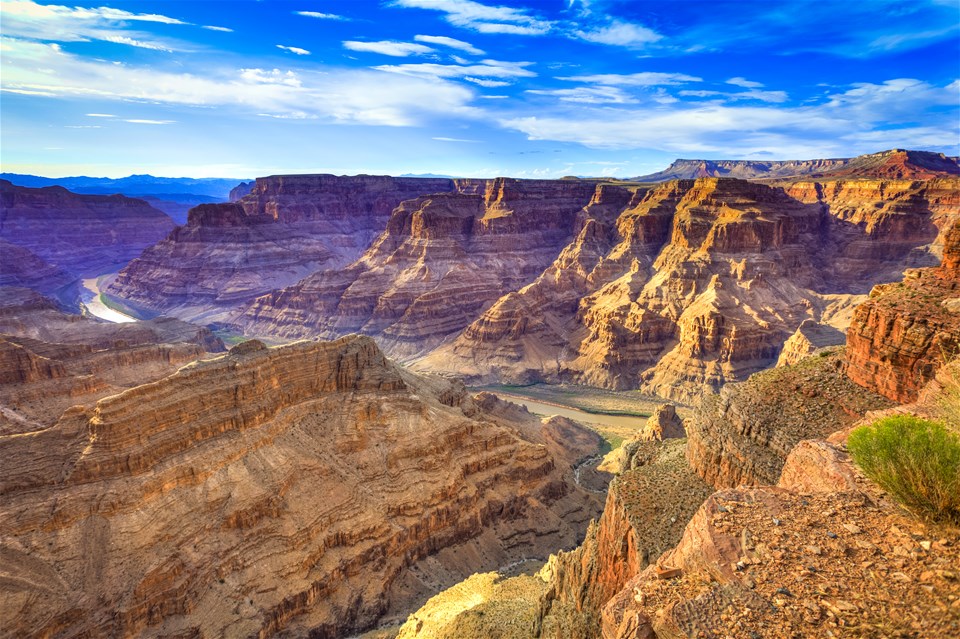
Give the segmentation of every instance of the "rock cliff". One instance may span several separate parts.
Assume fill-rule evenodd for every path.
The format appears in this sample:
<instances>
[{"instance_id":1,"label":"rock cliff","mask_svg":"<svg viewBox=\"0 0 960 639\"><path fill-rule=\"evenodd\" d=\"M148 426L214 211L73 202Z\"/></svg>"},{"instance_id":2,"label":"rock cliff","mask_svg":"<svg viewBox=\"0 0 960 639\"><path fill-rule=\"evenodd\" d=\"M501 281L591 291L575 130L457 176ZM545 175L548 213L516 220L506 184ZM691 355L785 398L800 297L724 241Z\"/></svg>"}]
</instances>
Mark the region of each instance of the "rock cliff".
<instances>
[{"instance_id":1,"label":"rock cliff","mask_svg":"<svg viewBox=\"0 0 960 639\"><path fill-rule=\"evenodd\" d=\"M478 570L487 570L548 549L574 546L597 508L594 499L576 487L564 459L590 454L590 450L571 450L566 458L550 453L561 439L535 417L519 418L494 400L474 401L460 385L437 378L418 378L390 364L370 338L351 337L328 343L302 342L271 350L256 341L243 343L217 359L189 364L167 377L65 411L52 425L24 434L0 435L0 534L2 541L0 596L5 636L292 636L337 637L368 626L387 611L404 611L425 594ZM60 374L35 357L24 370L31 376ZM585 448L596 448L596 436L574 438Z\"/></svg>"},{"instance_id":2,"label":"rock cliff","mask_svg":"<svg viewBox=\"0 0 960 639\"><path fill-rule=\"evenodd\" d=\"M230 203L201 205L191 210L187 223L150 248L123 269L106 291L145 311L160 312L185 319L217 320L259 295L292 284L323 267L339 269L357 258L384 227L392 211L402 201L425 194L454 190L453 180L363 176L302 175L258 178L249 193Z\"/></svg>"},{"instance_id":3,"label":"rock cliff","mask_svg":"<svg viewBox=\"0 0 960 639\"><path fill-rule=\"evenodd\" d=\"M677 159L666 170L632 179L641 182L657 182L678 179L694 179L702 177L732 177L744 179L776 179L806 177L857 177L907 179L927 179L960 174L960 167L955 159L937 153L894 149L888 151L849 158L781 161L694 160Z\"/></svg>"},{"instance_id":4,"label":"rock cliff","mask_svg":"<svg viewBox=\"0 0 960 639\"><path fill-rule=\"evenodd\" d=\"M902 282L878 285L871 292L869 300L857 308L847 336L848 375L851 380L900 403L915 401L920 389L934 377L938 369L955 357L960 350L960 221L951 227L946 235L941 266L933 269L919 269L908 272Z\"/></svg>"},{"instance_id":5,"label":"rock cliff","mask_svg":"<svg viewBox=\"0 0 960 639\"><path fill-rule=\"evenodd\" d=\"M122 266L169 233L174 227L173 221L164 213L148 205L145 201L118 195L80 195L59 187L31 188L16 186L5 180L0 180L0 238L27 250L48 264L58 267L75 278L100 274ZM19 283L28 284L21 275Z\"/></svg>"},{"instance_id":6,"label":"rock cliff","mask_svg":"<svg viewBox=\"0 0 960 639\"><path fill-rule=\"evenodd\" d=\"M289 338L311 335L326 337L351 333L376 335L380 344L395 356L409 357L427 351L463 329L498 298L523 286L544 270L570 240L579 211L589 202L596 190L595 183L577 180L543 181L499 178L474 184L458 180L458 192L425 196L402 203L392 214L383 232L361 258L346 268L321 270L293 286L259 298L236 322L245 332Z\"/></svg>"},{"instance_id":7,"label":"rock cliff","mask_svg":"<svg viewBox=\"0 0 960 639\"><path fill-rule=\"evenodd\" d=\"M168 318L130 324L114 324L62 312L52 301L26 289L2 287L0 291L0 359L3 363L0 379L0 433L14 433L38 430L52 425L64 410L77 404L89 404L101 398L168 375L180 366L208 353L224 350L223 343L206 329Z\"/></svg>"},{"instance_id":8,"label":"rock cliff","mask_svg":"<svg viewBox=\"0 0 960 639\"><path fill-rule=\"evenodd\" d=\"M693 402L703 389L742 379L774 363L786 340L807 320L845 331L854 307L872 283L899 279L905 267L934 263L943 231L957 215L960 188L951 180L801 182L772 186L730 179L704 178L669 182L649 189L600 184L591 202L577 215L577 234L550 267L528 285L501 298L455 338L416 364L421 368L455 372L486 382L568 381L615 388L636 388L682 401Z\"/></svg>"},{"instance_id":9,"label":"rock cliff","mask_svg":"<svg viewBox=\"0 0 960 639\"><path fill-rule=\"evenodd\" d=\"M76 281L76 277L71 275L64 270L43 260L28 249L0 238L0 287L19 287L28 288L47 295L56 295L62 292Z\"/></svg>"},{"instance_id":10,"label":"rock cliff","mask_svg":"<svg viewBox=\"0 0 960 639\"><path fill-rule=\"evenodd\" d=\"M775 484L790 451L802 440L824 438L836 431L848 428L870 411L891 407L888 400L851 382L844 374L844 348L834 348L805 358L793 365L761 372L740 383L727 384L717 394L705 395L686 424L688 438L687 457L692 468L706 481L717 488Z\"/></svg>"}]
</instances>

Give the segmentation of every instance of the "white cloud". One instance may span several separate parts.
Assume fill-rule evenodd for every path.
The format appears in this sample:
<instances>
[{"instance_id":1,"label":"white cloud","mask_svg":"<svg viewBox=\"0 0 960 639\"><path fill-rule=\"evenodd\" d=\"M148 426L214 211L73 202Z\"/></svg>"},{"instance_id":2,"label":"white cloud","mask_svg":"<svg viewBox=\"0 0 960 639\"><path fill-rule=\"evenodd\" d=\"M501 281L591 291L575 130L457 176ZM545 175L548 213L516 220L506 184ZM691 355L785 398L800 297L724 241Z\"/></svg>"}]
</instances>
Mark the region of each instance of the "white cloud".
<instances>
[{"instance_id":1,"label":"white cloud","mask_svg":"<svg viewBox=\"0 0 960 639\"><path fill-rule=\"evenodd\" d=\"M108 35L101 38L102 40L113 43L130 45L135 47L167 52L172 52L172 49L162 45L145 41L139 40L125 36L115 35Z\"/></svg>"},{"instance_id":2,"label":"white cloud","mask_svg":"<svg viewBox=\"0 0 960 639\"><path fill-rule=\"evenodd\" d=\"M434 137L431 139L438 141L446 142L465 143L478 143L478 140L465 139L446 137Z\"/></svg>"},{"instance_id":3,"label":"white cloud","mask_svg":"<svg viewBox=\"0 0 960 639\"><path fill-rule=\"evenodd\" d=\"M277 44L276 47L280 49L288 51L295 54L299 56L305 55L309 55L312 53L310 51L302 48L293 46L289 46Z\"/></svg>"},{"instance_id":4,"label":"white cloud","mask_svg":"<svg viewBox=\"0 0 960 639\"><path fill-rule=\"evenodd\" d=\"M175 121L171 120L164 120L142 119L125 119L122 121L129 123L137 124L154 125L163 125L175 123Z\"/></svg>"},{"instance_id":5,"label":"white cloud","mask_svg":"<svg viewBox=\"0 0 960 639\"><path fill-rule=\"evenodd\" d=\"M295 87L301 87L302 83L295 73L291 71L282 71L276 68L269 71L258 68L250 68L248 69L241 69L240 78L247 82L270 84L280 84Z\"/></svg>"},{"instance_id":6,"label":"white cloud","mask_svg":"<svg viewBox=\"0 0 960 639\"><path fill-rule=\"evenodd\" d=\"M510 82L477 78L469 76L464 76L463 80L467 81L486 88L496 88L510 85Z\"/></svg>"},{"instance_id":7,"label":"white cloud","mask_svg":"<svg viewBox=\"0 0 960 639\"><path fill-rule=\"evenodd\" d=\"M425 42L431 44L448 47L466 52L472 55L485 55L484 51L467 42L444 36L416 35L413 39L419 42Z\"/></svg>"},{"instance_id":8,"label":"white cloud","mask_svg":"<svg viewBox=\"0 0 960 639\"><path fill-rule=\"evenodd\" d=\"M533 16L525 9L511 7L486 5L472 0L394 0L392 4L399 7L441 11L446 14L444 20L455 26L476 31L481 33L527 35L544 35L552 29L553 23Z\"/></svg>"},{"instance_id":9,"label":"white cloud","mask_svg":"<svg viewBox=\"0 0 960 639\"><path fill-rule=\"evenodd\" d=\"M528 62L506 62L487 59L473 65L446 65L434 63L427 63L392 65L385 65L374 67L378 70L394 73L415 76L445 78L464 78L469 77L478 78L496 78L503 79L525 77L535 77L536 73L526 68L534 63Z\"/></svg>"},{"instance_id":10,"label":"white cloud","mask_svg":"<svg viewBox=\"0 0 960 639\"><path fill-rule=\"evenodd\" d=\"M764 84L757 82L748 80L742 77L734 77L727 80L726 79L726 83L732 85L750 89L764 87Z\"/></svg>"},{"instance_id":11,"label":"white cloud","mask_svg":"<svg viewBox=\"0 0 960 639\"><path fill-rule=\"evenodd\" d=\"M681 90L677 94L684 97L714 97L728 95L722 92L711 90Z\"/></svg>"},{"instance_id":12,"label":"white cloud","mask_svg":"<svg viewBox=\"0 0 960 639\"><path fill-rule=\"evenodd\" d=\"M111 118L118 117L112 114L96 113L88 113L84 115L88 117L107 118Z\"/></svg>"},{"instance_id":13,"label":"white cloud","mask_svg":"<svg viewBox=\"0 0 960 639\"><path fill-rule=\"evenodd\" d=\"M669 86L692 82L701 82L703 78L680 73L644 72L629 74L605 74L559 77L559 80L596 84L620 86L637 86L641 87L658 86Z\"/></svg>"},{"instance_id":14,"label":"white cloud","mask_svg":"<svg viewBox=\"0 0 960 639\"><path fill-rule=\"evenodd\" d=\"M344 41L343 46L347 49L360 52L370 52L395 57L407 57L413 55L421 55L433 52L434 49L420 44L395 41L376 41L372 42L352 41Z\"/></svg>"},{"instance_id":15,"label":"white cloud","mask_svg":"<svg viewBox=\"0 0 960 639\"><path fill-rule=\"evenodd\" d=\"M645 148L677 153L721 153L736 157L771 157L792 158L833 157L874 151L895 146L951 149L960 135L957 118L956 86L937 87L918 80L898 79L878 84L862 83L811 106L787 107L742 105L713 102L682 103L664 106L631 105L594 107L584 106L575 111L556 110L533 116L505 118L500 122L504 126L524 133L531 139L578 143L592 148L619 149ZM726 98L739 99L739 94L724 94ZM944 105L955 107L951 112L943 110ZM784 97L767 95L767 99Z\"/></svg>"},{"instance_id":16,"label":"white cloud","mask_svg":"<svg viewBox=\"0 0 960 639\"><path fill-rule=\"evenodd\" d=\"M662 40L663 36L644 26L619 20L613 20L608 25L587 30L579 30L574 32L578 38L594 43L627 47L640 47Z\"/></svg>"},{"instance_id":17,"label":"white cloud","mask_svg":"<svg viewBox=\"0 0 960 639\"><path fill-rule=\"evenodd\" d=\"M342 21L347 20L347 18L341 15L311 11L295 11L294 14L318 19Z\"/></svg>"},{"instance_id":18,"label":"white cloud","mask_svg":"<svg viewBox=\"0 0 960 639\"><path fill-rule=\"evenodd\" d=\"M56 5L42 5L30 0L5 0L0 5L3 9L3 36L50 42L85 42L94 40L105 41L161 51L169 51L176 48L169 43L154 40L151 34L129 29L128 23L157 23L175 25L185 25L190 24L179 19L157 14L141 14L108 7L91 8Z\"/></svg>"},{"instance_id":19,"label":"white cloud","mask_svg":"<svg viewBox=\"0 0 960 639\"><path fill-rule=\"evenodd\" d=\"M232 33L234 30L230 28L223 27L217 26L205 25L201 28L208 30L212 30L212 31Z\"/></svg>"},{"instance_id":20,"label":"white cloud","mask_svg":"<svg viewBox=\"0 0 960 639\"><path fill-rule=\"evenodd\" d=\"M90 97L124 103L135 101L172 105L228 108L244 113L289 117L311 117L329 123L389 126L416 126L438 117L475 118L481 116L480 110L469 105L475 95L472 90L458 83L432 77L405 76L364 69L293 69L291 76L284 71L219 68L193 69L189 74L163 71L151 66L115 65L107 61L86 59L67 52L54 45L0 38L5 66L0 81L1 91L65 98Z\"/></svg>"},{"instance_id":21,"label":"white cloud","mask_svg":"<svg viewBox=\"0 0 960 639\"><path fill-rule=\"evenodd\" d=\"M599 87L578 87L570 89L544 90L529 90L525 93L538 95L555 96L561 101L589 104L621 104L632 102L631 97L616 87L603 86Z\"/></svg>"},{"instance_id":22,"label":"white cloud","mask_svg":"<svg viewBox=\"0 0 960 639\"><path fill-rule=\"evenodd\" d=\"M771 103L781 103L786 102L789 98L788 94L784 91L771 91L752 90L748 91L731 94L728 97L733 100L756 100Z\"/></svg>"}]
</instances>

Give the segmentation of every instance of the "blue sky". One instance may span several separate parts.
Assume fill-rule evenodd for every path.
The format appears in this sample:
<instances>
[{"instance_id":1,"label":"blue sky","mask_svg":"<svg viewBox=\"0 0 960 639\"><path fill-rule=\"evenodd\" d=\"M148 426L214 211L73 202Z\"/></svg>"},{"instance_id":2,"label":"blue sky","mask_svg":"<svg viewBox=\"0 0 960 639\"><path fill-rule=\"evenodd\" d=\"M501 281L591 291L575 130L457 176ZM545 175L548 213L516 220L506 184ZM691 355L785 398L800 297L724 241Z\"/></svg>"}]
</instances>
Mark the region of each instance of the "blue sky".
<instances>
[{"instance_id":1,"label":"blue sky","mask_svg":"<svg viewBox=\"0 0 960 639\"><path fill-rule=\"evenodd\" d=\"M959 154L960 134L960 0L866 1L748 0L674 1L578 0L324 0L93 2L62 4L24 0L0 1L0 155L3 170L55 176L80 175L253 176L294 172L369 173L436 173L470 176L559 177L565 175L635 176L663 168L674 158L799 159L848 156L901 146Z\"/></svg>"}]
</instances>

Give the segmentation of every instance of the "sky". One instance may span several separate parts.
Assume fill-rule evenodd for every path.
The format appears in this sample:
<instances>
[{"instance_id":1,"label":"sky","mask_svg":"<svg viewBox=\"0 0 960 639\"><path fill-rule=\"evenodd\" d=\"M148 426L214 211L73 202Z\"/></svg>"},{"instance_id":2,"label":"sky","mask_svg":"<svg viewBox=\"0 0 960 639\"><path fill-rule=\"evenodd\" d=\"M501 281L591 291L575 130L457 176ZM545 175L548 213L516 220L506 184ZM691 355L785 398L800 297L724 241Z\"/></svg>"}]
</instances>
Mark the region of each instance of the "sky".
<instances>
[{"instance_id":1,"label":"sky","mask_svg":"<svg viewBox=\"0 0 960 639\"><path fill-rule=\"evenodd\" d=\"M960 0L709 0L430 0L100 1L63 4L25 0L1 0L0 9L0 161L3 171L61 177L69 175L120 176L143 173L166 176L247 178L281 173L432 174L478 177L638 176L665 168L673 159L802 159L851 156L899 147L960 154Z\"/></svg>"}]
</instances>

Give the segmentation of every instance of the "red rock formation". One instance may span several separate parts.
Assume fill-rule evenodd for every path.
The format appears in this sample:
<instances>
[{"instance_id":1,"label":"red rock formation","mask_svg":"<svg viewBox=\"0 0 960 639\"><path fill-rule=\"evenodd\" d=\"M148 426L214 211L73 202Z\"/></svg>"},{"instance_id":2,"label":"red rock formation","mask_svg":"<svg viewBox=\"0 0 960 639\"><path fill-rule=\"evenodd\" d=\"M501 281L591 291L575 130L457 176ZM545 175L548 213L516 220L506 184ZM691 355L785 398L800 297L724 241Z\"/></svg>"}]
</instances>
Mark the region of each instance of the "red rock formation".
<instances>
[{"instance_id":1,"label":"red rock formation","mask_svg":"<svg viewBox=\"0 0 960 639\"><path fill-rule=\"evenodd\" d=\"M694 179L704 177L732 177L744 179L756 179L773 178L778 179L802 177L912 179L928 179L960 174L960 167L955 160L937 152L893 150L850 158L795 161L676 160L665 170L633 179L642 182L655 182L679 179Z\"/></svg>"},{"instance_id":2,"label":"red rock formation","mask_svg":"<svg viewBox=\"0 0 960 639\"><path fill-rule=\"evenodd\" d=\"M875 286L869 300L858 307L847 335L847 375L853 381L900 403L915 401L920 389L936 375L937 370L960 353L960 221L949 229L943 251L944 259L940 268L915 270L907 273L904 282Z\"/></svg>"},{"instance_id":3,"label":"red rock formation","mask_svg":"<svg viewBox=\"0 0 960 639\"><path fill-rule=\"evenodd\" d=\"M853 303L877 281L898 279L906 265L930 263L942 227L956 217L960 189L951 181L793 183L784 189L734 180L706 179L666 183L650 190L638 189L616 219L615 187L610 187L606 207L597 198L580 214L579 235L533 283L500 299L456 338L417 363L422 368L456 372L484 382L574 381L600 386L641 389L683 401L693 401L703 389L743 378L773 363L785 340L807 319L845 330Z\"/></svg>"},{"instance_id":4,"label":"red rock formation","mask_svg":"<svg viewBox=\"0 0 960 639\"><path fill-rule=\"evenodd\" d=\"M596 190L594 183L576 180L556 181L525 181L500 178L457 193L432 195L405 202L394 211L384 231L363 256L347 268L320 271L289 288L276 291L257 300L236 322L245 332L289 338L307 335L334 336L353 332L377 335L381 344L394 355L409 356L427 351L461 330L501 296L530 281L550 264L562 247L570 241L575 218Z\"/></svg>"},{"instance_id":5,"label":"red rock formation","mask_svg":"<svg viewBox=\"0 0 960 639\"><path fill-rule=\"evenodd\" d=\"M63 411L73 405L89 403L131 387L158 379L206 353L225 350L222 342L206 329L168 318L130 324L114 324L62 312L48 299L25 289L0 288L0 358L3 362L0 375L0 433L17 433L37 430L52 425Z\"/></svg>"},{"instance_id":6,"label":"red rock formation","mask_svg":"<svg viewBox=\"0 0 960 639\"><path fill-rule=\"evenodd\" d=\"M121 266L140 254L142 250L158 241L173 229L174 223L166 214L150 206L145 201L118 195L78 195L60 187L30 188L16 186L5 180L0 180L0 238L25 248L44 261L62 269L74 277L97 275Z\"/></svg>"},{"instance_id":7,"label":"red rock formation","mask_svg":"<svg viewBox=\"0 0 960 639\"><path fill-rule=\"evenodd\" d=\"M392 210L402 201L422 194L454 190L454 181L445 179L393 178L385 176L357 176L305 175L258 178L251 191L235 202L199 206L191 210L188 222L129 264L106 290L136 307L188 319L217 319L257 296L294 283L322 267L341 268L359 256L377 234L383 230Z\"/></svg>"},{"instance_id":8,"label":"red rock formation","mask_svg":"<svg viewBox=\"0 0 960 639\"><path fill-rule=\"evenodd\" d=\"M342 636L372 623L388 609L401 610L443 582L550 548L572 546L595 511L551 453L539 420L515 421L483 410L454 382L417 378L390 364L369 338L353 337L330 343L303 342L272 350L248 341L220 358L187 366L167 377L65 412L53 426L23 435L0 435L0 528L3 536L0 599L6 633L73 636ZM437 585L417 576L438 574Z\"/></svg>"},{"instance_id":9,"label":"red rock formation","mask_svg":"<svg viewBox=\"0 0 960 639\"><path fill-rule=\"evenodd\" d=\"M0 287L22 287L31 289L44 294L54 295L68 287L77 279L62 269L46 262L24 247L0 239Z\"/></svg>"}]
</instances>

